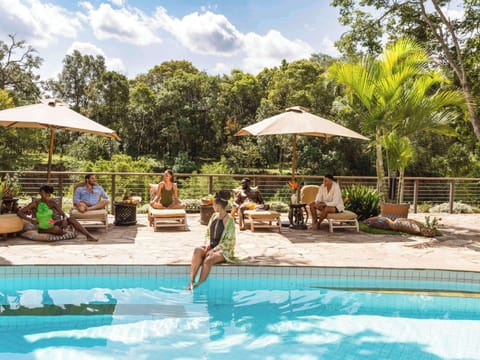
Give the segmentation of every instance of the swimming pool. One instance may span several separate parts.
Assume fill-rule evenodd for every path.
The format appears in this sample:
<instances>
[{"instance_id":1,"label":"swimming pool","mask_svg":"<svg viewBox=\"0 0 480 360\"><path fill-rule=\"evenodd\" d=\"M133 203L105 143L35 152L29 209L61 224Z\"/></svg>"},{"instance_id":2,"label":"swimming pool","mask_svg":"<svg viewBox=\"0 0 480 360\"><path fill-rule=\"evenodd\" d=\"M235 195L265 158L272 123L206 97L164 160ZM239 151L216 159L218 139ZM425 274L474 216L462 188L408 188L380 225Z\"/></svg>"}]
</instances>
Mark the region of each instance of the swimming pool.
<instances>
[{"instance_id":1,"label":"swimming pool","mask_svg":"<svg viewBox=\"0 0 480 360\"><path fill-rule=\"evenodd\" d=\"M184 290L188 280L188 266L109 266L0 266L0 359L195 359L464 359L480 359L480 273L430 270L282 267L215 266L208 282L191 292Z\"/></svg>"}]
</instances>

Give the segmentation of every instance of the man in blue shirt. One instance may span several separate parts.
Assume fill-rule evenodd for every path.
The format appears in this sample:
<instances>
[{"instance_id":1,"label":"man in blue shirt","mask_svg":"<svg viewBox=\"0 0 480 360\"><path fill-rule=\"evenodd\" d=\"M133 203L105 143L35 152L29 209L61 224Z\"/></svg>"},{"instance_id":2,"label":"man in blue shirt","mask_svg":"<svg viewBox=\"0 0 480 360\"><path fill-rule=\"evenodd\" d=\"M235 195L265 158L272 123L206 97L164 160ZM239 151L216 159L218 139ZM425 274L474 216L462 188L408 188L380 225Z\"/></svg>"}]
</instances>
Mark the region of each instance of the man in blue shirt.
<instances>
[{"instance_id":1,"label":"man in blue shirt","mask_svg":"<svg viewBox=\"0 0 480 360\"><path fill-rule=\"evenodd\" d=\"M85 185L77 187L74 194L73 202L78 211L83 213L87 211L101 209L105 208L108 204L109 199L107 195L102 187L96 183L95 175L91 174L87 174L85 177Z\"/></svg>"}]
</instances>

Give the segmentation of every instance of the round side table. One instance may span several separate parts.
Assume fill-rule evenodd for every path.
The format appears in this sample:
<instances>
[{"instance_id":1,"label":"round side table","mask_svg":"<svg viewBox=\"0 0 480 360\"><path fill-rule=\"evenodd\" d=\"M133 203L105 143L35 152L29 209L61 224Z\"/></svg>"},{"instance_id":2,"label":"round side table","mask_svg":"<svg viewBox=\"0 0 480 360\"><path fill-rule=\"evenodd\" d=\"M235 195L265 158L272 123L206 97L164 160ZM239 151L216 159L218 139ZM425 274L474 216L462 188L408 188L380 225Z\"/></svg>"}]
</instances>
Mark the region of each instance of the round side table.
<instances>
[{"instance_id":1,"label":"round side table","mask_svg":"<svg viewBox=\"0 0 480 360\"><path fill-rule=\"evenodd\" d=\"M123 226L129 225L133 225L137 223L136 216L136 208L137 208L136 204L132 204L119 202L114 202L115 220L113 224Z\"/></svg>"},{"instance_id":2,"label":"round side table","mask_svg":"<svg viewBox=\"0 0 480 360\"><path fill-rule=\"evenodd\" d=\"M288 216L290 224L289 228L298 229L307 229L308 215L307 209L305 203L298 203L296 204L289 204L289 211Z\"/></svg>"}]
</instances>

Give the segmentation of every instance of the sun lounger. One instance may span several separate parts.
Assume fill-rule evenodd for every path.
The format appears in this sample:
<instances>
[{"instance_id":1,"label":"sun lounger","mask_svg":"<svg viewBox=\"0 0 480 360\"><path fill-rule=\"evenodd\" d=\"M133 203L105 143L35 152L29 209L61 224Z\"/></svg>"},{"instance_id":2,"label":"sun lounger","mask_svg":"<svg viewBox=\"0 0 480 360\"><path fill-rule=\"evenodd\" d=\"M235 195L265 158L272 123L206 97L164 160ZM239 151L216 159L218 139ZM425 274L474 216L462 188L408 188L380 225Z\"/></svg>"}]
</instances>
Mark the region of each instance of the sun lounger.
<instances>
[{"instance_id":1,"label":"sun lounger","mask_svg":"<svg viewBox=\"0 0 480 360\"><path fill-rule=\"evenodd\" d=\"M148 212L148 217L150 226L153 226L155 232L160 228L177 227L183 227L184 230L188 230L187 219L186 213L185 209L156 209L150 206L149 205Z\"/></svg>"},{"instance_id":2,"label":"sun lounger","mask_svg":"<svg viewBox=\"0 0 480 360\"><path fill-rule=\"evenodd\" d=\"M344 210L343 212L339 213L329 213L326 220L328 221L329 225L329 232L333 232L334 229L343 228L355 228L358 233L359 231L359 226L356 214L348 210Z\"/></svg>"},{"instance_id":3,"label":"sun lounger","mask_svg":"<svg viewBox=\"0 0 480 360\"><path fill-rule=\"evenodd\" d=\"M88 228L103 228L107 233L108 229L108 213L107 209L92 210L82 213L76 209L72 208L70 214L70 216L77 220L83 227Z\"/></svg>"},{"instance_id":4,"label":"sun lounger","mask_svg":"<svg viewBox=\"0 0 480 360\"><path fill-rule=\"evenodd\" d=\"M278 229L279 232L281 232L281 226L280 215L277 211L267 210L246 210L244 213L246 222L249 221L250 223L250 228L252 232L259 228Z\"/></svg>"}]
</instances>

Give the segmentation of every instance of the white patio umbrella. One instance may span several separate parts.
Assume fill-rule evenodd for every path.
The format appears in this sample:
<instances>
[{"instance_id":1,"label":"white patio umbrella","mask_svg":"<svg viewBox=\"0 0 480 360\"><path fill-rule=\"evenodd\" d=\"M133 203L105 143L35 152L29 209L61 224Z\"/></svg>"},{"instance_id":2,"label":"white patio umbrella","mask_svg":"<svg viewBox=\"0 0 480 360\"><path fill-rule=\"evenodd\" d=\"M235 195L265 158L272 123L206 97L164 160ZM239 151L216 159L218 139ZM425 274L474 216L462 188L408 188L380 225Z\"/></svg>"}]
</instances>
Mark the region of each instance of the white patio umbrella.
<instances>
[{"instance_id":1,"label":"white patio umbrella","mask_svg":"<svg viewBox=\"0 0 480 360\"><path fill-rule=\"evenodd\" d=\"M50 181L55 129L75 131L109 137L119 141L121 140L116 133L112 130L70 109L66 104L61 101L53 99L47 99L38 104L17 107L0 111L0 125L10 128L16 127L19 128L46 128L50 129L50 141L47 176L47 181Z\"/></svg>"},{"instance_id":2,"label":"white patio umbrella","mask_svg":"<svg viewBox=\"0 0 480 360\"><path fill-rule=\"evenodd\" d=\"M270 135L293 134L292 176L293 181L295 177L296 149L296 135L308 135L329 138L335 136L349 137L364 140L369 139L352 130L316 115L310 113L300 106L295 106L286 109L283 113L270 117L259 122L243 128L235 134L236 136L251 135Z\"/></svg>"}]
</instances>

